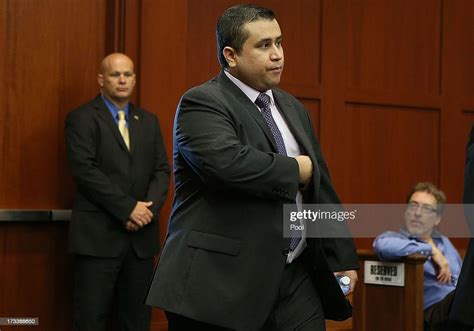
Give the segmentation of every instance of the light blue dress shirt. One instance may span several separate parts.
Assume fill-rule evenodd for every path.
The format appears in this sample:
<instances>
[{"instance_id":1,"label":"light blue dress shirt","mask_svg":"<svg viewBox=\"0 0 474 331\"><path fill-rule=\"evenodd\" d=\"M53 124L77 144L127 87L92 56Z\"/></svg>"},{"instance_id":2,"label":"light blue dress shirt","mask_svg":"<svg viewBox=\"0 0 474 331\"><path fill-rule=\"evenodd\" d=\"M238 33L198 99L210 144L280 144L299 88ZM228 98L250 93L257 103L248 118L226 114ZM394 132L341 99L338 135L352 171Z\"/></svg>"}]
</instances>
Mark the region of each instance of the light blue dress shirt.
<instances>
[{"instance_id":1,"label":"light blue dress shirt","mask_svg":"<svg viewBox=\"0 0 474 331\"><path fill-rule=\"evenodd\" d=\"M432 235L433 240L437 247L448 260L452 275L452 280L448 283L441 283L437 281L437 268L431 258L432 250L431 245L414 236L407 231L405 227L398 232L388 231L381 234L374 240L373 245L375 251L381 260L395 260L415 253L426 255L428 258L424 265L424 308L425 310L434 304L440 301L448 294L456 288L456 284L462 267L462 261L459 254L448 238L435 231Z\"/></svg>"}]
</instances>

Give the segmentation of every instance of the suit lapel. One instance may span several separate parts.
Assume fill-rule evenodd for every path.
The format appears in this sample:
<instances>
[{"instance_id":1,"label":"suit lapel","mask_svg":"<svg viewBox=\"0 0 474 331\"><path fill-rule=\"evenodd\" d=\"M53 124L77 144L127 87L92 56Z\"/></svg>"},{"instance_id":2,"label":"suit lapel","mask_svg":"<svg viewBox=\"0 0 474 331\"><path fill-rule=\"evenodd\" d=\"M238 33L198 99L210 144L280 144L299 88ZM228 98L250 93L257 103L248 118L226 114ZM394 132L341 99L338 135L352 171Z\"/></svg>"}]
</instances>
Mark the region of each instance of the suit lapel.
<instances>
[{"instance_id":1,"label":"suit lapel","mask_svg":"<svg viewBox=\"0 0 474 331\"><path fill-rule=\"evenodd\" d=\"M233 95L250 115L257 123L260 127L264 133L268 140L272 146L274 151L278 152L277 146L272 134L269 128L262 115L255 104L239 89L222 71L218 79Z\"/></svg>"},{"instance_id":2,"label":"suit lapel","mask_svg":"<svg viewBox=\"0 0 474 331\"><path fill-rule=\"evenodd\" d=\"M318 165L318 157L315 153L310 139L307 134L296 111L292 105L286 97L277 90L272 90L278 109L281 113L295 138L299 145L302 154L308 155L311 159L313 163L314 178L314 183L319 185L320 177L320 173Z\"/></svg>"},{"instance_id":3,"label":"suit lapel","mask_svg":"<svg viewBox=\"0 0 474 331\"><path fill-rule=\"evenodd\" d=\"M134 105L130 103L129 106L129 120L128 124L129 124L130 147L130 151L133 157L136 152L142 138L143 130L140 129L141 127L142 120L137 110Z\"/></svg>"},{"instance_id":4,"label":"suit lapel","mask_svg":"<svg viewBox=\"0 0 474 331\"><path fill-rule=\"evenodd\" d=\"M302 148L306 154L315 157L312 147L312 145L301 123L301 121L296 112L293 108L290 102L285 98L276 90L272 90L276 105L278 109L284 118L292 133L300 146L300 150Z\"/></svg>"},{"instance_id":5,"label":"suit lapel","mask_svg":"<svg viewBox=\"0 0 474 331\"><path fill-rule=\"evenodd\" d=\"M96 99L96 103L95 106L97 110L99 117L104 121L111 131L113 135L121 147L123 149L128 152L128 150L123 139L122 135L121 135L117 125L115 122L115 120L105 104L101 98L100 94Z\"/></svg>"},{"instance_id":6,"label":"suit lapel","mask_svg":"<svg viewBox=\"0 0 474 331\"><path fill-rule=\"evenodd\" d=\"M284 118L300 147L302 153L304 153L310 157L313 163L314 176L313 177L315 185L319 187L320 173L318 165L318 159L313 149L311 141L302 125L301 121L295 109L286 97L276 89L272 90L278 109ZM270 130L262 115L254 103L226 76L222 71L217 80L231 93L258 124L271 144L275 152L278 152L276 143Z\"/></svg>"}]
</instances>

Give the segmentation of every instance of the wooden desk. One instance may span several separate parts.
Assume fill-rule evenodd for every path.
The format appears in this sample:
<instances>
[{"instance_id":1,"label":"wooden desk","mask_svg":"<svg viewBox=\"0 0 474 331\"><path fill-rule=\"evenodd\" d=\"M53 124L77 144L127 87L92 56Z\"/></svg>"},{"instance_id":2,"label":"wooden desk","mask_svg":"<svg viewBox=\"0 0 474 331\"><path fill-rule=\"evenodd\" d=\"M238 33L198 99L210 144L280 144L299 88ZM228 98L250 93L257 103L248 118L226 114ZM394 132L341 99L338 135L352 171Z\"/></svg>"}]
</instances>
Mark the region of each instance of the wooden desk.
<instances>
[{"instance_id":1,"label":"wooden desk","mask_svg":"<svg viewBox=\"0 0 474 331\"><path fill-rule=\"evenodd\" d=\"M370 284L364 284L364 265L365 261L380 261L374 253L370 250L358 250L360 267L359 280L354 294L353 331L423 331L423 294L424 272L423 265L427 258L422 255L412 255L401 260L405 265L405 286L401 287Z\"/></svg>"}]
</instances>

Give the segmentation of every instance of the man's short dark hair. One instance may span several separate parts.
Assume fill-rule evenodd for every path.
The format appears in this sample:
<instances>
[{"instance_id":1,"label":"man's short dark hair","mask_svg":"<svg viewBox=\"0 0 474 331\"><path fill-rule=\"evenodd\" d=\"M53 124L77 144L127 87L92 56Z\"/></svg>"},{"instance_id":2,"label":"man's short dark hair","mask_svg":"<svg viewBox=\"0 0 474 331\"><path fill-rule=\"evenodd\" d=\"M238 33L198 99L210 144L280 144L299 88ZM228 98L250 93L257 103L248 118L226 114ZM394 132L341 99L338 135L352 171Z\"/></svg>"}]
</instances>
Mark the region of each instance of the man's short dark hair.
<instances>
[{"instance_id":1,"label":"man's short dark hair","mask_svg":"<svg viewBox=\"0 0 474 331\"><path fill-rule=\"evenodd\" d=\"M275 15L272 10L252 4L240 4L229 8L222 14L218 20L216 28L217 49L218 53L218 59L222 67L226 68L228 64L223 54L223 49L227 46L232 47L238 54L242 49L243 45L249 36L247 31L243 28L246 24L260 19L269 20L275 19Z\"/></svg>"},{"instance_id":2,"label":"man's short dark hair","mask_svg":"<svg viewBox=\"0 0 474 331\"><path fill-rule=\"evenodd\" d=\"M443 213L446 201L446 196L444 192L439 189L433 184L429 182L418 182L412 189L407 196L407 201L405 202L409 203L411 198L414 193L419 192L425 192L431 194L435 197L437 204L437 214L441 215Z\"/></svg>"}]
</instances>

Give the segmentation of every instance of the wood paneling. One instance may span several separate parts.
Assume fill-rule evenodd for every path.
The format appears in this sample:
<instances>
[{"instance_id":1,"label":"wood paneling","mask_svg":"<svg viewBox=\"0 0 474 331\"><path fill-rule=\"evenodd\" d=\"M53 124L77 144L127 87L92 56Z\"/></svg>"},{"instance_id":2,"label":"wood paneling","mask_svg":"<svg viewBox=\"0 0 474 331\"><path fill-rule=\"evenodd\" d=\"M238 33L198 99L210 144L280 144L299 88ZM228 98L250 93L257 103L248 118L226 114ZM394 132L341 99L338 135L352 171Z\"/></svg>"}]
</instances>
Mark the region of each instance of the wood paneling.
<instances>
[{"instance_id":1,"label":"wood paneling","mask_svg":"<svg viewBox=\"0 0 474 331\"><path fill-rule=\"evenodd\" d=\"M321 70L321 26L322 22L321 1L312 0L314 1L294 1L290 7L286 2L279 1L274 3L268 4L275 12L282 31L283 39L283 46L285 54L285 69L282 77L281 88L285 89L297 97L312 98L320 98Z\"/></svg>"},{"instance_id":2,"label":"wood paneling","mask_svg":"<svg viewBox=\"0 0 474 331\"><path fill-rule=\"evenodd\" d=\"M164 0L157 1L151 0L143 0L141 11L141 47L138 61L142 69L138 78L140 82L140 98L139 103L146 109L157 114L167 150L168 159L172 165L172 131L175 110L182 93L186 90L186 61L189 56L185 43L186 32L187 6L185 2L172 2ZM166 233L167 222L170 211L170 204L173 193L171 189L166 204L160 213L160 228L162 241ZM174 31L173 35L168 31Z\"/></svg>"},{"instance_id":3,"label":"wood paneling","mask_svg":"<svg viewBox=\"0 0 474 331\"><path fill-rule=\"evenodd\" d=\"M5 27L0 33L6 42L2 50L2 78L4 86L0 91L3 119L0 123L3 168L0 174L0 208L69 208L71 194L71 185L66 183L68 179L63 149L63 123L65 114L97 93L95 78L98 64L104 52L104 24L105 10L104 1L88 0L84 1L28 0L1 0L0 5L5 11L1 24Z\"/></svg>"},{"instance_id":4,"label":"wood paneling","mask_svg":"<svg viewBox=\"0 0 474 331\"><path fill-rule=\"evenodd\" d=\"M421 180L432 180L446 192L450 203L460 202L462 193L465 145L474 116L474 2L470 0L324 0L310 1L260 0L255 3L273 8L282 29L286 63L281 86L301 100L309 111L338 192L344 202L401 202L412 184ZM180 97L186 89L206 81L219 72L215 41L215 23L222 11L236 2L229 0L63 0L0 0L0 121L0 208L69 208L74 192L64 152L63 123L66 112L90 99L98 92L95 79L99 62L106 52L122 49L134 59L138 76L137 88L133 100L159 116L170 160L172 147L172 128L175 109ZM66 225L28 224L23 225L3 224L0 228L0 269L10 271L0 281L8 286L0 287L0 313L8 300L10 309L17 309L20 315L37 308L46 330L67 331L70 308L69 283L55 283L59 276L70 277L68 262L65 252ZM165 330L164 316L156 309L153 319L153 330ZM161 230L164 237L170 207L171 195L161 214ZM372 238L356 240L359 247L370 247ZM25 293L40 293L36 300L25 301ZM33 266L34 274L24 269L23 260ZM54 310L63 311L62 316L50 315ZM465 247L465 239L456 242Z\"/></svg>"},{"instance_id":5,"label":"wood paneling","mask_svg":"<svg viewBox=\"0 0 474 331\"><path fill-rule=\"evenodd\" d=\"M474 2L469 0L443 1L443 71L442 75L443 79L442 86L443 96L441 104L442 112L441 143L441 185L446 191L449 201L454 202L460 202L462 197L463 179L465 155L465 149L470 129L474 121L473 116L465 111L470 109L474 111L474 56L474 24Z\"/></svg>"},{"instance_id":6,"label":"wood paneling","mask_svg":"<svg viewBox=\"0 0 474 331\"><path fill-rule=\"evenodd\" d=\"M140 10L141 18L140 22L141 40L137 43L141 46L138 60L141 68L138 79L140 83L139 103L146 109L157 114L167 150L168 158L172 165L172 132L175 109L181 95L186 89L186 62L189 57L193 57L196 64L197 50L192 50L186 47L187 25L187 5L185 1L149 0L143 0ZM171 209L171 202L173 194L172 188L166 203L160 213L160 238L162 243L166 233L168 217ZM159 331L167 329L167 324L163 312L157 309L153 309L152 322L152 330Z\"/></svg>"},{"instance_id":7,"label":"wood paneling","mask_svg":"<svg viewBox=\"0 0 474 331\"><path fill-rule=\"evenodd\" d=\"M469 70L473 69L472 57L464 54L473 48L473 3L468 1L395 1L391 0L371 1L337 1L323 1L322 88L324 92L321 101L321 141L337 188L343 201L388 202L403 201L406 192L415 182L429 179L446 191L449 203L461 202L464 150L471 120L460 112L466 106L474 88ZM372 110L364 117L352 113L356 109L350 105L364 105ZM395 113L401 114L397 109L418 111L418 115L402 120ZM420 146L420 153L407 153L411 139ZM436 109L437 120L433 123L431 110ZM347 159L346 155L358 155L363 161L352 158ZM416 137L420 134L425 135L421 141ZM466 91L472 91L466 99Z\"/></svg>"},{"instance_id":8,"label":"wood paneling","mask_svg":"<svg viewBox=\"0 0 474 331\"><path fill-rule=\"evenodd\" d=\"M346 1L347 9L349 13L347 27L347 67L348 73L347 86L364 90L411 92L433 95L438 95L440 90L441 24L440 0L422 0L418 1L402 0L372 0L370 1Z\"/></svg>"},{"instance_id":9,"label":"wood paneling","mask_svg":"<svg viewBox=\"0 0 474 331\"><path fill-rule=\"evenodd\" d=\"M345 171L334 176L335 185L347 194L343 201L354 203L404 203L407 191L418 181L427 181L438 182L439 176L439 111L431 109L420 109L358 104L347 104L344 118L340 120L341 132L338 141L338 150L336 163L341 164L352 165L358 169L356 176L351 168L344 166Z\"/></svg>"},{"instance_id":10,"label":"wood paneling","mask_svg":"<svg viewBox=\"0 0 474 331\"><path fill-rule=\"evenodd\" d=\"M63 127L66 113L95 96L98 92L96 80L98 65L105 52L106 0L41 0L0 0L0 108L0 208L11 209L53 209L70 208L73 194L73 186L65 157ZM25 223L0 223L0 271L0 316L5 317L39 317L39 326L33 328L39 331L67 331L71 329L72 298L71 284L72 280L71 263L67 248L67 223L27 222ZM32 327L17 327L1 326L1 330L30 330Z\"/></svg>"},{"instance_id":11,"label":"wood paneling","mask_svg":"<svg viewBox=\"0 0 474 331\"><path fill-rule=\"evenodd\" d=\"M39 331L66 331L71 329L72 277L71 258L67 251L67 223L52 224L48 223L33 224L29 223L0 223L0 274L0 317L39 317L39 325L33 328ZM32 326L1 326L1 331L30 331Z\"/></svg>"},{"instance_id":12,"label":"wood paneling","mask_svg":"<svg viewBox=\"0 0 474 331\"><path fill-rule=\"evenodd\" d=\"M6 34L7 18L6 4L5 0L0 0L0 49L3 51L0 51L0 77L2 77L0 80L0 184L4 184L2 183L3 177L2 175L5 171L6 162L5 161L5 143L7 139L6 135L5 124L5 116L7 107L6 92L5 94L6 86L5 74L6 64L6 60L5 51L7 48L6 38ZM0 189L0 200L3 201L6 193L4 189ZM0 206L2 205L0 202Z\"/></svg>"},{"instance_id":13,"label":"wood paneling","mask_svg":"<svg viewBox=\"0 0 474 331\"><path fill-rule=\"evenodd\" d=\"M444 1L444 34L443 43L444 47L443 54L444 60L443 67L447 82L442 87L449 93L457 94L464 107L469 107L474 108L474 29L473 20L474 22L474 2L470 0L457 0L455 1Z\"/></svg>"}]
</instances>

